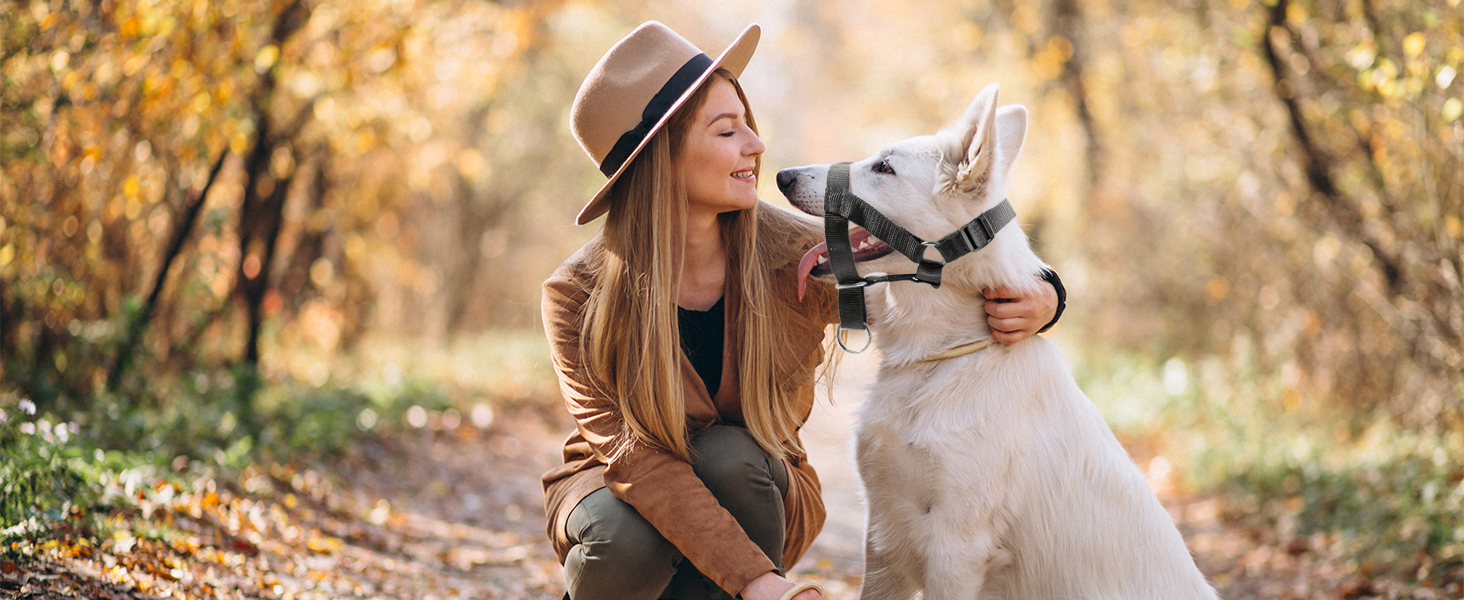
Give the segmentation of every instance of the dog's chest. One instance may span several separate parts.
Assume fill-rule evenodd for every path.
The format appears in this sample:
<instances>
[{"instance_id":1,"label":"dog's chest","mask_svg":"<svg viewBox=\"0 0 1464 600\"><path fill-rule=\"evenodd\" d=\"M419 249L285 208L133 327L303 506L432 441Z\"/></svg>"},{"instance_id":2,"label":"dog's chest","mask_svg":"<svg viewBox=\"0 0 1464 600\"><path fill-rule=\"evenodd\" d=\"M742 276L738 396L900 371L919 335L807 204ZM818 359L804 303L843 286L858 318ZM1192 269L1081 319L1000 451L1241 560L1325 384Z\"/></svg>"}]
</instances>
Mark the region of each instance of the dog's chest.
<instances>
[{"instance_id":1,"label":"dog's chest","mask_svg":"<svg viewBox=\"0 0 1464 600\"><path fill-rule=\"evenodd\" d=\"M962 464L970 462L976 449L962 442L972 431L953 431L946 428L951 422L942 423L940 407L903 394L880 394L877 389L861 412L856 449L860 473L872 503L885 504L891 509L912 518L927 515L949 503L949 491L953 483L964 478Z\"/></svg>"},{"instance_id":2,"label":"dog's chest","mask_svg":"<svg viewBox=\"0 0 1464 600\"><path fill-rule=\"evenodd\" d=\"M890 427L885 424L876 423L862 425L857 438L857 458L860 474L872 505L882 505L913 515L928 514L940 500L940 482L946 478L947 466L941 455L924 446L910 442L899 428Z\"/></svg>"}]
</instances>

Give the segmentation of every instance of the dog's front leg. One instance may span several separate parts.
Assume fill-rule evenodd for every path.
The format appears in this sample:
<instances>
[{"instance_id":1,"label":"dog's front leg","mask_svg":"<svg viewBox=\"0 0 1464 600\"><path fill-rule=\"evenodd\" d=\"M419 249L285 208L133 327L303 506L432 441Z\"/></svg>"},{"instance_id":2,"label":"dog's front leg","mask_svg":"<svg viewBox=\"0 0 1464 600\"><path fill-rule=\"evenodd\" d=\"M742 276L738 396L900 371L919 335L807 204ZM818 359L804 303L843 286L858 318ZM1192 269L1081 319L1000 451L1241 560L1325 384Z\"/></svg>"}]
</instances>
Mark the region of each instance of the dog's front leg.
<instances>
[{"instance_id":1,"label":"dog's front leg","mask_svg":"<svg viewBox=\"0 0 1464 600\"><path fill-rule=\"evenodd\" d=\"M990 535L983 533L977 535L976 539L954 540L944 544L937 544L940 548L927 557L923 600L973 600L982 598L982 592L987 582L987 577L991 570L1006 560L1007 553L997 547ZM953 531L948 529L940 535L948 535Z\"/></svg>"},{"instance_id":2,"label":"dog's front leg","mask_svg":"<svg viewBox=\"0 0 1464 600\"><path fill-rule=\"evenodd\" d=\"M860 600L909 600L920 587L909 563L912 558L909 548L903 549L903 562L901 549L893 548L893 543L889 539L877 544L875 537L881 533L880 528L871 517L866 526L865 560L865 568L860 596Z\"/></svg>"}]
</instances>

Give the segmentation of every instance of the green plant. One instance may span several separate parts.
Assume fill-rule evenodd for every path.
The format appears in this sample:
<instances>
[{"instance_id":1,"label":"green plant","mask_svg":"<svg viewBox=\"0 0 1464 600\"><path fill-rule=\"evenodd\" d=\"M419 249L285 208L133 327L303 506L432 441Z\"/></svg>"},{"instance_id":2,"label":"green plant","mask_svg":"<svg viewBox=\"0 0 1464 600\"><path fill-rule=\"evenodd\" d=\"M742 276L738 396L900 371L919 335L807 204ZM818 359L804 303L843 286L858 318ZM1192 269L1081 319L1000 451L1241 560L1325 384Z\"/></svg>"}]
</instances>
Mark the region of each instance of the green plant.
<instances>
[{"instance_id":1,"label":"green plant","mask_svg":"<svg viewBox=\"0 0 1464 600\"><path fill-rule=\"evenodd\" d=\"M20 399L7 411L8 402L0 404L0 452L6 459L0 462L0 537L25 530L24 524L33 520L54 520L63 517L75 506L86 501L92 488L76 463L80 452L68 443L78 430L75 423L53 423L45 418L35 418L35 405L30 399Z\"/></svg>"}]
</instances>

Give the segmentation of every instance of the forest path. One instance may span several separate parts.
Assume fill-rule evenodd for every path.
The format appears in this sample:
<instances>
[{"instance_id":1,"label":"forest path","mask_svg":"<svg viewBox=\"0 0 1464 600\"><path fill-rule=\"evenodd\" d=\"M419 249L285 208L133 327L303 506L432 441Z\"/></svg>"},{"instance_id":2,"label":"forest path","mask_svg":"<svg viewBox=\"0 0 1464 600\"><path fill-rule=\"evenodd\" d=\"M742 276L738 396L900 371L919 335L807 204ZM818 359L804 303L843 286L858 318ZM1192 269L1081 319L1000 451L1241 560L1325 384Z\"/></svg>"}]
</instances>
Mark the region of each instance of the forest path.
<instances>
[{"instance_id":1,"label":"forest path","mask_svg":"<svg viewBox=\"0 0 1464 600\"><path fill-rule=\"evenodd\" d=\"M236 480L198 478L188 485L157 483L140 493L137 508L117 511L106 534L79 532L39 547L42 560L20 564L0 560L0 598L262 598L297 600L353 598L554 600L562 596L562 571L545 537L539 475L557 463L563 439L574 425L554 401L525 401L502 409L497 419L485 430L463 425L449 431L429 429L358 443L349 456L311 469L250 467ZM1150 480L1181 530L1200 567L1225 598L1299 599L1386 597L1440 598L1448 596L1351 574L1346 560L1327 554L1324 544L1243 525L1245 512L1222 499L1178 496L1170 479ZM795 578L815 577L827 583L830 600L856 599L860 582L863 509L849 444L856 412L877 369L876 355L845 356L836 379L834 404L821 397L802 436L821 478L829 517L822 534L793 572ZM1138 442L1128 446L1140 465L1148 465L1153 454Z\"/></svg>"}]
</instances>

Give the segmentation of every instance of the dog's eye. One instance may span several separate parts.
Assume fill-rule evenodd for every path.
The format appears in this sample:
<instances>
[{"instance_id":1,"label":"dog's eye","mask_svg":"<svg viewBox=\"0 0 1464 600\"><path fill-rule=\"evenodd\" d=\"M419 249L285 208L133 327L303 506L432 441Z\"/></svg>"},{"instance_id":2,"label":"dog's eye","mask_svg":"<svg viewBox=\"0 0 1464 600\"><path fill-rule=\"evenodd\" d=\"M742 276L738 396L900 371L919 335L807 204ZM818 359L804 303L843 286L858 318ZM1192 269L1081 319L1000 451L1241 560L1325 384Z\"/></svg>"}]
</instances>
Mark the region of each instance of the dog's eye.
<instances>
[{"instance_id":1,"label":"dog's eye","mask_svg":"<svg viewBox=\"0 0 1464 600\"><path fill-rule=\"evenodd\" d=\"M875 165L872 169L874 172L891 175L895 175L895 170L890 165L887 160L882 159L880 162Z\"/></svg>"}]
</instances>

